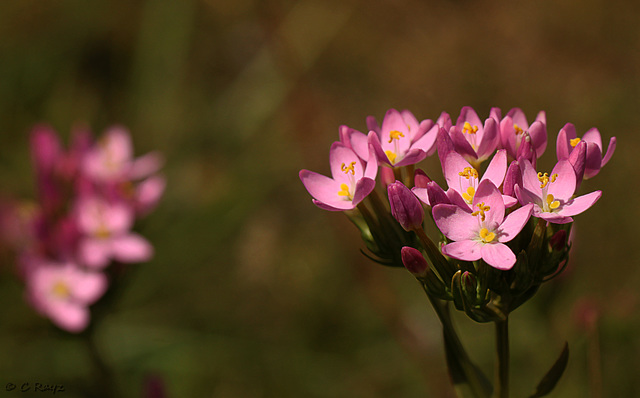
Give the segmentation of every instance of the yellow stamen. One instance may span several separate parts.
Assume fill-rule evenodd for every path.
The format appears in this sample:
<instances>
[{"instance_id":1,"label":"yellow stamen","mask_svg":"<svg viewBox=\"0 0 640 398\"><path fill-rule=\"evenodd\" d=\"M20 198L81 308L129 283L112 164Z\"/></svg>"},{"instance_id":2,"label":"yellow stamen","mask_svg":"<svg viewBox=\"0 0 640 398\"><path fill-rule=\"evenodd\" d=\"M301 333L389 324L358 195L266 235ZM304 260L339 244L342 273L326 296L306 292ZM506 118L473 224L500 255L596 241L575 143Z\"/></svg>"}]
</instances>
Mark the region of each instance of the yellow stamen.
<instances>
[{"instance_id":1,"label":"yellow stamen","mask_svg":"<svg viewBox=\"0 0 640 398\"><path fill-rule=\"evenodd\" d=\"M352 197L349 191L349 188L347 184L343 183L340 186L340 191L338 191L338 195L347 197L350 200L352 200Z\"/></svg>"},{"instance_id":2,"label":"yellow stamen","mask_svg":"<svg viewBox=\"0 0 640 398\"><path fill-rule=\"evenodd\" d=\"M389 132L390 137L388 142L391 143L394 139L399 140L400 137L404 137L404 135L402 132L395 130L393 130Z\"/></svg>"},{"instance_id":3,"label":"yellow stamen","mask_svg":"<svg viewBox=\"0 0 640 398\"><path fill-rule=\"evenodd\" d=\"M541 186L539 187L544 188L549 182L549 178L548 173L544 173L538 172L537 176L540 182L541 182Z\"/></svg>"},{"instance_id":4,"label":"yellow stamen","mask_svg":"<svg viewBox=\"0 0 640 398\"><path fill-rule=\"evenodd\" d=\"M66 284L62 281L57 281L53 286L51 290L51 292L54 296L58 298L65 299L69 297L71 293L70 289L67 284Z\"/></svg>"},{"instance_id":5,"label":"yellow stamen","mask_svg":"<svg viewBox=\"0 0 640 398\"><path fill-rule=\"evenodd\" d=\"M489 211L490 210L490 206L485 206L484 202L480 202L482 203L477 204L477 206L479 209L479 210L472 213L472 216L475 216L480 215L481 219L481 221L485 221L485 212Z\"/></svg>"},{"instance_id":6,"label":"yellow stamen","mask_svg":"<svg viewBox=\"0 0 640 398\"><path fill-rule=\"evenodd\" d=\"M464 198L467 203L471 204L473 200L473 198L475 194L475 189L471 186L469 186L466 191L466 193L462 193L462 197Z\"/></svg>"},{"instance_id":7,"label":"yellow stamen","mask_svg":"<svg viewBox=\"0 0 640 398\"><path fill-rule=\"evenodd\" d=\"M106 239L110 237L110 232L107 227L103 224L101 223L98 227L94 234L95 237L101 239Z\"/></svg>"},{"instance_id":8,"label":"yellow stamen","mask_svg":"<svg viewBox=\"0 0 640 398\"><path fill-rule=\"evenodd\" d=\"M477 179L479 175L478 174L477 170L471 167L465 167L462 172L459 172L459 175L468 179L472 177L476 178Z\"/></svg>"},{"instance_id":9,"label":"yellow stamen","mask_svg":"<svg viewBox=\"0 0 640 398\"><path fill-rule=\"evenodd\" d=\"M496 234L493 232L489 232L488 229L484 228L482 228L479 234L482 239L484 243L488 243L492 242L495 238Z\"/></svg>"},{"instance_id":10,"label":"yellow stamen","mask_svg":"<svg viewBox=\"0 0 640 398\"><path fill-rule=\"evenodd\" d=\"M550 209L553 209L551 210L558 208L560 205L560 203L557 199L556 201L554 197L552 194L548 194L546 198L546 201Z\"/></svg>"},{"instance_id":11,"label":"yellow stamen","mask_svg":"<svg viewBox=\"0 0 640 398\"><path fill-rule=\"evenodd\" d=\"M347 165L344 163L341 164L341 170L346 174L348 174L350 171L353 176L355 173L355 171L354 167L356 163L354 160L353 162L351 162L349 166L345 166Z\"/></svg>"},{"instance_id":12,"label":"yellow stamen","mask_svg":"<svg viewBox=\"0 0 640 398\"><path fill-rule=\"evenodd\" d=\"M555 173L551 175L551 181L552 183L555 182L558 177L558 175L559 174Z\"/></svg>"},{"instance_id":13,"label":"yellow stamen","mask_svg":"<svg viewBox=\"0 0 640 398\"><path fill-rule=\"evenodd\" d=\"M574 147L582 140L579 138L573 138L575 139L571 139L570 142L571 146Z\"/></svg>"},{"instance_id":14,"label":"yellow stamen","mask_svg":"<svg viewBox=\"0 0 640 398\"><path fill-rule=\"evenodd\" d=\"M515 133L516 135L521 134L525 131L516 124L514 124Z\"/></svg>"},{"instance_id":15,"label":"yellow stamen","mask_svg":"<svg viewBox=\"0 0 640 398\"><path fill-rule=\"evenodd\" d=\"M389 150L386 150L385 153L387 156L391 164L394 164L397 157L397 155L393 152Z\"/></svg>"},{"instance_id":16,"label":"yellow stamen","mask_svg":"<svg viewBox=\"0 0 640 398\"><path fill-rule=\"evenodd\" d=\"M468 122L465 122L462 129L462 132L468 134L476 134L478 130L478 126L470 126L472 125Z\"/></svg>"}]
</instances>

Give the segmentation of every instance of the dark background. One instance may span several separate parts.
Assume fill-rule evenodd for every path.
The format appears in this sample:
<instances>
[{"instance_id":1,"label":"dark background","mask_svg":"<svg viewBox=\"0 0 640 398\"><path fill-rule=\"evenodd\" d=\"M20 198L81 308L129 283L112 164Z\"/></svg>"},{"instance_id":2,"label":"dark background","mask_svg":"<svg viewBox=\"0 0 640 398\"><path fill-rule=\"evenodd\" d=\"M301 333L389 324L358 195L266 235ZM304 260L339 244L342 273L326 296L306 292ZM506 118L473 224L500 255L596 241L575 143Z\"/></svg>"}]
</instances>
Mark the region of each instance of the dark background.
<instances>
[{"instance_id":1,"label":"dark background","mask_svg":"<svg viewBox=\"0 0 640 398\"><path fill-rule=\"evenodd\" d=\"M455 120L462 105L471 105L485 119L491 107L521 107L531 121L539 110L547 111L549 146L540 167L549 169L555 160L555 134L567 122L575 123L579 136L595 125L606 141L612 136L619 138L616 155L597 177L582 184L581 193L603 189L603 198L586 213L577 217L571 267L562 278L543 286L537 297L511 316L513 397L529 393L568 340L571 351L570 365L554 396L583 397L598 389L596 363L600 354L603 396L640 397L638 215L638 115L640 95L640 4L619 0L490 2L486 1L233 0L61 1L26 0L0 3L0 193L17 198L35 198L28 148L28 131L37 122L51 123L65 138L77 123L89 124L97 134L116 122L131 128L138 155L157 149L165 154L168 185L162 204L138 228L157 248L153 261L131 266L127 282L95 327L97 346L122 396L141 396L147 379L160 380L170 397L400 397L447 396L448 387L437 321L417 282L404 270L379 267L361 256L358 233L342 214L325 212L313 206L297 175L301 167L328 174L328 149L342 123L363 131L367 114L381 119L388 108L411 109L419 119L434 118L447 110ZM22 288L8 264L2 268L0 282L0 396L29 395L4 392L5 383L39 382L65 384L65 397L80 396L96 369L79 337L58 331L24 302ZM457 322L476 362L492 374L494 345L491 325L479 325L461 316ZM596 308L600 315L595 331L580 326L580 308ZM440 177L434 158L421 164L428 174Z\"/></svg>"}]
</instances>

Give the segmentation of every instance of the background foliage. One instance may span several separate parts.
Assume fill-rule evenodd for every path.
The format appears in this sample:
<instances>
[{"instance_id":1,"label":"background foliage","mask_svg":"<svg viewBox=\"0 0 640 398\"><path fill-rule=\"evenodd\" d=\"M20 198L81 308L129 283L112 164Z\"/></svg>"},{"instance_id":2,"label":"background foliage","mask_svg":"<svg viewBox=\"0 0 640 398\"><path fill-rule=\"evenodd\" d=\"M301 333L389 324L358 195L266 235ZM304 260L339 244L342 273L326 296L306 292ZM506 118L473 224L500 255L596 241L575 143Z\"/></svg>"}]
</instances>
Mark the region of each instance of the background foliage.
<instances>
[{"instance_id":1,"label":"background foliage","mask_svg":"<svg viewBox=\"0 0 640 398\"><path fill-rule=\"evenodd\" d=\"M593 362L600 354L602 389L606 396L640 397L640 353L638 209L638 114L640 98L640 4L618 0L492 2L488 1L237 0L127 1L22 1L0 3L0 189L4 196L34 198L34 185L28 150L28 133L33 123L45 121L66 136L74 125L87 124L97 133L117 122L131 128L138 155L157 148L165 154L168 189L159 209L140 225L140 231L154 243L157 256L149 263L131 266L128 281L96 325L99 351L110 368L121 396L139 397L150 380L160 380L169 396L256 397L450 396L436 318L412 277L406 271L375 266L359 254L359 235L342 214L324 212L313 206L296 173L302 168L328 173L328 149L342 123L363 131L367 114L381 118L389 107L411 109L418 118L437 118L443 109L456 117L462 105L471 105L485 118L491 106L522 108L531 120L540 109L546 110L551 143L541 165L549 167L554 160L555 134L567 121L575 124L580 135L594 125L607 137L618 136L618 152L598 177L583 184L583 193L602 188L605 194L594 208L577 219L572 265L563 277L543 287L537 298L511 316L513 396L529 393L568 339L571 350L569 368L554 394L564 397L582 397L599 388ZM56 330L23 302L22 289L5 255L0 277L0 353L0 391L6 383L39 382L65 384L65 397L85 396L94 368L84 347L76 337ZM493 345L490 327L459 318L458 323L475 359L491 373ZM580 326L581 310L590 306L600 310L597 332ZM422 167L436 179L441 178L435 161L427 159Z\"/></svg>"}]
</instances>

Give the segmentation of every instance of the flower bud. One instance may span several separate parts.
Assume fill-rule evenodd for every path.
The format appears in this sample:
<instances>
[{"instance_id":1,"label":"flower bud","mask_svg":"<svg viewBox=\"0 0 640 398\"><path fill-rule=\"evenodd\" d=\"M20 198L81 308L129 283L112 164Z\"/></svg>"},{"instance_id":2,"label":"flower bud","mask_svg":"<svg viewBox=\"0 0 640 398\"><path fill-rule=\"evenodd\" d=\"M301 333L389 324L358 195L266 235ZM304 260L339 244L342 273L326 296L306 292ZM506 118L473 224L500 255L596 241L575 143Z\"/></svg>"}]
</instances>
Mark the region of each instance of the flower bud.
<instances>
[{"instance_id":1,"label":"flower bud","mask_svg":"<svg viewBox=\"0 0 640 398\"><path fill-rule=\"evenodd\" d=\"M426 188L428 183L432 182L432 181L423 170L419 169L416 169L414 173L414 183L415 187L420 188Z\"/></svg>"},{"instance_id":2,"label":"flower bud","mask_svg":"<svg viewBox=\"0 0 640 398\"><path fill-rule=\"evenodd\" d=\"M386 187L387 187L395 181L395 178L394 173L392 169L388 167L381 167L380 170L380 176L382 184Z\"/></svg>"},{"instance_id":3,"label":"flower bud","mask_svg":"<svg viewBox=\"0 0 640 398\"><path fill-rule=\"evenodd\" d=\"M422 206L418 198L404 185L401 182L397 181L388 186L388 196L392 215L406 231L409 231L421 228L424 216Z\"/></svg>"},{"instance_id":4,"label":"flower bud","mask_svg":"<svg viewBox=\"0 0 640 398\"><path fill-rule=\"evenodd\" d=\"M536 168L536 162L537 158L533 144L531 141L531 137L528 132L524 132L521 141L520 145L517 151L517 159L524 158L530 161L533 167Z\"/></svg>"},{"instance_id":5,"label":"flower bud","mask_svg":"<svg viewBox=\"0 0 640 398\"><path fill-rule=\"evenodd\" d=\"M518 161L512 161L506 173L505 179L503 185L503 194L513 197L516 197L514 186L517 185L522 185L522 178Z\"/></svg>"},{"instance_id":6,"label":"flower bud","mask_svg":"<svg viewBox=\"0 0 640 398\"><path fill-rule=\"evenodd\" d=\"M412 247L406 246L401 249L401 253L402 261L406 269L416 277L425 277L429 269L429 265L420 251Z\"/></svg>"}]
</instances>

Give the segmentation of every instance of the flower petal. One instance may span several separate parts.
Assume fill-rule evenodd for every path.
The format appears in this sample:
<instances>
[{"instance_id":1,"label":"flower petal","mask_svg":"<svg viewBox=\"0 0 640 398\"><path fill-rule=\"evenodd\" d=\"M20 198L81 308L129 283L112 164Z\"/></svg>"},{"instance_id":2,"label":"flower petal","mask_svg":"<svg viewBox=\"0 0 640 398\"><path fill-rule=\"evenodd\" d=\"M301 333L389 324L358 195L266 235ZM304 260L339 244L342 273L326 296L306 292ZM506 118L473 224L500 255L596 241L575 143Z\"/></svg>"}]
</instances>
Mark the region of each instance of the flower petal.
<instances>
[{"instance_id":1,"label":"flower petal","mask_svg":"<svg viewBox=\"0 0 640 398\"><path fill-rule=\"evenodd\" d=\"M450 257L461 260L466 261L474 261L479 260L482 256L482 247L485 245L477 241L469 240L461 240L463 241L458 241L447 244L442 247L442 253Z\"/></svg>"},{"instance_id":2,"label":"flower petal","mask_svg":"<svg viewBox=\"0 0 640 398\"><path fill-rule=\"evenodd\" d=\"M566 160L557 162L550 175L552 177L557 174L555 181L549 180L547 192L555 197L555 198L565 202L569 201L571 197L574 193L576 188L576 174L572 165Z\"/></svg>"},{"instance_id":3,"label":"flower petal","mask_svg":"<svg viewBox=\"0 0 640 398\"><path fill-rule=\"evenodd\" d=\"M455 241L459 241L472 239L476 237L478 227L477 218L459 207L451 204L439 204L434 206L432 211L435 223L442 233L448 238Z\"/></svg>"},{"instance_id":4,"label":"flower petal","mask_svg":"<svg viewBox=\"0 0 640 398\"><path fill-rule=\"evenodd\" d=\"M601 191L596 191L577 197L568 203L564 204L564 206L556 213L562 216L573 216L581 213L585 211L591 207L601 197L602 193Z\"/></svg>"},{"instance_id":5,"label":"flower petal","mask_svg":"<svg viewBox=\"0 0 640 398\"><path fill-rule=\"evenodd\" d=\"M517 236L526 224L528 221L533 211L533 204L528 204L508 214L499 228L498 239L499 242L508 242Z\"/></svg>"},{"instance_id":6,"label":"flower petal","mask_svg":"<svg viewBox=\"0 0 640 398\"><path fill-rule=\"evenodd\" d=\"M141 236L134 233L112 238L112 249L113 257L119 261L126 263L134 263L148 261L153 255L153 248L150 243Z\"/></svg>"},{"instance_id":7,"label":"flower petal","mask_svg":"<svg viewBox=\"0 0 640 398\"><path fill-rule=\"evenodd\" d=\"M497 151L495 155L492 159L482 177L481 181L488 180L492 182L497 188L503 183L507 169L507 154L505 148Z\"/></svg>"},{"instance_id":8,"label":"flower petal","mask_svg":"<svg viewBox=\"0 0 640 398\"><path fill-rule=\"evenodd\" d=\"M486 244L482 245L481 252L482 259L488 264L493 267L500 270L508 270L512 268L516 261L516 257L509 247L499 242L498 243Z\"/></svg>"},{"instance_id":9,"label":"flower petal","mask_svg":"<svg viewBox=\"0 0 640 398\"><path fill-rule=\"evenodd\" d=\"M473 199L472 210L475 211L479 209L479 204L484 203L484 206L488 206L490 208L484 213L485 217L484 224L490 229L496 229L504 220L505 207L502 195L493 183L487 179L479 184Z\"/></svg>"}]
</instances>

